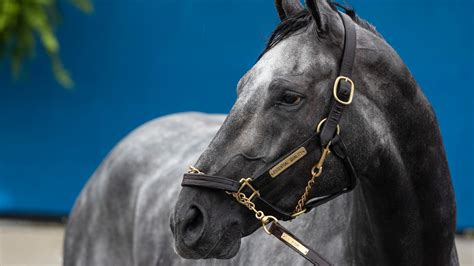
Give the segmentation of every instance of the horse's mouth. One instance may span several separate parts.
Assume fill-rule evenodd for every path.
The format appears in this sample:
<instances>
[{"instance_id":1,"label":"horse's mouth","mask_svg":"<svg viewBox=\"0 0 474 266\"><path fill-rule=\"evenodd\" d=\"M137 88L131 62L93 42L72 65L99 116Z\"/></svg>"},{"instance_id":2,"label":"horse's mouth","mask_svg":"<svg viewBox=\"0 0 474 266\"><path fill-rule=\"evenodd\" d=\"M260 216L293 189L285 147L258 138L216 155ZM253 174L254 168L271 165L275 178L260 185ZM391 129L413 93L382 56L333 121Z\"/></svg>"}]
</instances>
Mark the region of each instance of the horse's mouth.
<instances>
[{"instance_id":1,"label":"horse's mouth","mask_svg":"<svg viewBox=\"0 0 474 266\"><path fill-rule=\"evenodd\" d=\"M224 231L224 232L219 239L208 251L202 250L197 249L192 247L188 247L182 239L177 241L175 245L175 249L178 255L186 259L209 259L213 258L218 259L229 259L234 257L238 252L240 248L241 238L241 234L239 230L233 230L230 227L229 229Z\"/></svg>"},{"instance_id":2,"label":"horse's mouth","mask_svg":"<svg viewBox=\"0 0 474 266\"><path fill-rule=\"evenodd\" d=\"M227 233L230 231L228 230L227 230L216 243L212 249L202 258L206 259L210 258L225 259L229 259L234 257L238 252L240 248L241 238L240 231L236 231L237 234ZM222 243L223 244L228 247L227 249L215 252L217 248L222 247ZM228 245L228 243L224 243L229 240L233 241L231 245ZM237 241L235 240L238 239Z\"/></svg>"}]
</instances>

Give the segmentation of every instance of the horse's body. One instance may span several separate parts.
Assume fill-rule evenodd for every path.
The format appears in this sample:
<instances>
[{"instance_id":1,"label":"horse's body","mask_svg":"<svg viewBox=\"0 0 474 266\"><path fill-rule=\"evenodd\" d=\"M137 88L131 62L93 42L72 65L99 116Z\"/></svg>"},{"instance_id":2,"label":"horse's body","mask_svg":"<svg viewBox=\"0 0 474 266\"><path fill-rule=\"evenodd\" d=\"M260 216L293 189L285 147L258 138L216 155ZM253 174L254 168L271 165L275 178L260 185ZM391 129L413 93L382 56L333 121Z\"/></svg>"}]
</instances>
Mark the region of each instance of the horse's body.
<instances>
[{"instance_id":1,"label":"horse's body","mask_svg":"<svg viewBox=\"0 0 474 266\"><path fill-rule=\"evenodd\" d=\"M344 28L335 6L325 0L308 0L305 9L298 0L276 0L282 22L272 36L265 52L256 64L239 82L237 101L227 117L190 114L167 117L150 123L138 129L116 147L92 177L76 203L69 222L65 242L65 265L151 265L229 263L244 265L272 264L291 265L307 263L280 243L257 230L261 224L251 212L223 192L196 187L185 187L178 193L182 173L193 163L206 174L234 178L253 176L314 133L314 126L325 117L332 102L332 86L338 75L343 44ZM458 265L454 236L455 228L455 202L446 156L435 115L428 101L400 57L375 29L352 13L351 20L357 34L354 67L351 77L357 87L353 103L345 109L343 117L338 123L359 180L356 189L286 224L292 232L336 265ZM288 212L293 209L308 181L314 152L295 164L260 191L267 201ZM308 195L315 198L347 187L347 174L341 162L330 155L324 166L324 171ZM185 261L173 252L173 235L177 253L186 258L226 258L230 261Z\"/></svg>"},{"instance_id":2,"label":"horse's body","mask_svg":"<svg viewBox=\"0 0 474 266\"><path fill-rule=\"evenodd\" d=\"M175 253L173 246L173 237L169 228L169 217L175 204L182 174L189 164L193 163L208 144L224 120L225 116L190 113L184 113L156 119L135 130L115 147L90 179L76 202L68 223L64 251L64 265L92 266L97 265L227 265L307 265L308 262L271 237L260 231L243 239L239 253L232 260L184 260ZM359 213L355 199L361 196L359 187L350 194L343 195L294 221L283 224L336 265L369 265L375 251L366 234L370 234L370 224L363 214ZM457 265L456 252L453 248L453 265ZM364 258L369 262L363 263L360 258Z\"/></svg>"},{"instance_id":3,"label":"horse's body","mask_svg":"<svg viewBox=\"0 0 474 266\"><path fill-rule=\"evenodd\" d=\"M91 178L79 197L68 223L64 251L64 265L102 266L113 265L229 265L307 265L306 261L290 251L282 244L260 231L244 239L238 255L230 260L184 260L177 255L173 248L173 237L169 228L169 217L175 204L182 174L197 158L207 146L221 125L225 117L221 115L208 115L192 113L185 113L154 120L137 129L122 141L107 157ZM365 245L363 240L351 239L351 232L357 228L351 228L352 200L353 194L347 194L332 201L313 212L285 225L337 265L349 265L352 260L351 251L353 245Z\"/></svg>"}]
</instances>

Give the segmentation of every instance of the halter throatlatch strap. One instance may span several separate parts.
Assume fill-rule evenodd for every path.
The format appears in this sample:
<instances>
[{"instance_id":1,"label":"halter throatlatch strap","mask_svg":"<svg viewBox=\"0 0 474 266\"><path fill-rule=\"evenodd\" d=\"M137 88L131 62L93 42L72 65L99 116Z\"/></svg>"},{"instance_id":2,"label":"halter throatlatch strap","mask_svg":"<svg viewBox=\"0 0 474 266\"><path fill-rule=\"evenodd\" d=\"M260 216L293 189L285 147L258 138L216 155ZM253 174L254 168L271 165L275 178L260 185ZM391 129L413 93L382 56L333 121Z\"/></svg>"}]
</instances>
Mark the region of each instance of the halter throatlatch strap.
<instances>
[{"instance_id":1,"label":"halter throatlatch strap","mask_svg":"<svg viewBox=\"0 0 474 266\"><path fill-rule=\"evenodd\" d=\"M194 168L182 178L182 186L200 187L224 191L231 195L240 203L255 213L255 217L262 222L263 227L267 233L276 237L315 265L330 265L329 262L294 236L278 223L278 220L291 220L299 215L331 200L342 194L349 192L356 186L357 180L356 172L348 155L346 147L339 133L339 124L345 107L351 104L354 95L355 87L351 78L356 49L356 32L355 27L348 15L338 12L342 20L345 31L343 54L341 62L340 74L336 79L332 89L333 97L328 116L318 124L318 131L294 149L279 159L269 167L256 174L254 178L243 178L239 181L224 177L207 175ZM293 213L283 210L272 204L259 194L261 190L272 182L291 171L286 170L298 163L301 167L312 166L315 160L319 162L311 170L313 177L308 184L302 197L296 208L299 212ZM321 173L324 160L329 153L329 149L334 154L343 162L349 177L349 185L340 191L335 193L307 200L315 180Z\"/></svg>"}]
</instances>

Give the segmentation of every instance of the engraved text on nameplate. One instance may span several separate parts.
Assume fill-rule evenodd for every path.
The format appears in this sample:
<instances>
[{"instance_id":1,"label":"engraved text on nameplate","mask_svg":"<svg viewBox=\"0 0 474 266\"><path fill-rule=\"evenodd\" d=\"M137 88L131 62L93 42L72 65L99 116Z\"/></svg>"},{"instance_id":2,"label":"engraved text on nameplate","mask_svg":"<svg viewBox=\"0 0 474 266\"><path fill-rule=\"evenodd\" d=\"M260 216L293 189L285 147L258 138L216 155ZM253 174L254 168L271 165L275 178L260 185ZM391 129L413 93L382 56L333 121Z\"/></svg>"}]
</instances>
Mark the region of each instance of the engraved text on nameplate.
<instances>
[{"instance_id":1,"label":"engraved text on nameplate","mask_svg":"<svg viewBox=\"0 0 474 266\"><path fill-rule=\"evenodd\" d=\"M269 173L272 178L274 178L284 171L303 157L307 154L306 148L302 147L301 147L282 161L272 168L270 169Z\"/></svg>"}]
</instances>

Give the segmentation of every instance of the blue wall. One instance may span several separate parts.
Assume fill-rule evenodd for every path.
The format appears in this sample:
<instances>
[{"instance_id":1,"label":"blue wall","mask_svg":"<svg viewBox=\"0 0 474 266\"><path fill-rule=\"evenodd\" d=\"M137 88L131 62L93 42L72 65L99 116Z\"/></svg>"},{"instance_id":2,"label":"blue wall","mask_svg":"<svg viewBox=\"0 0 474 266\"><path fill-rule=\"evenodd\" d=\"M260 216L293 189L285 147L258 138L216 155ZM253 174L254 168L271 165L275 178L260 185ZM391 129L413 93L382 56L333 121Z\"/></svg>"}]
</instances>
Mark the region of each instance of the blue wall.
<instances>
[{"instance_id":1,"label":"blue wall","mask_svg":"<svg viewBox=\"0 0 474 266\"><path fill-rule=\"evenodd\" d=\"M69 91L60 88L52 78L47 58L40 51L21 81L11 81L5 64L1 64L0 75L0 169L0 213L44 214L59 215L67 213L85 182L110 149L131 130L146 121L165 114L193 110L224 113L229 110L235 98L235 87L238 80L253 63L263 47L265 41L278 21L271 0L158 0L95 0L95 12L89 17L64 4L64 22L59 31L64 62L71 72L76 83L75 90ZM448 8L445 1L353 0L353 4L362 16L372 22L401 55L434 105L439 118L457 194L459 228L474 226L473 167L473 108L474 56L473 52L474 20L472 14L474 3L468 0L451 1Z\"/></svg>"}]
</instances>

